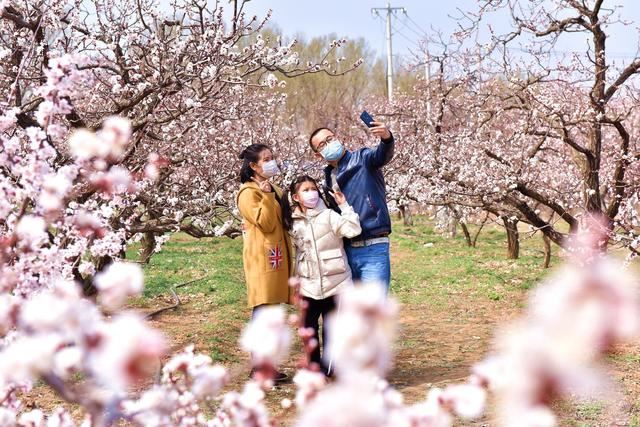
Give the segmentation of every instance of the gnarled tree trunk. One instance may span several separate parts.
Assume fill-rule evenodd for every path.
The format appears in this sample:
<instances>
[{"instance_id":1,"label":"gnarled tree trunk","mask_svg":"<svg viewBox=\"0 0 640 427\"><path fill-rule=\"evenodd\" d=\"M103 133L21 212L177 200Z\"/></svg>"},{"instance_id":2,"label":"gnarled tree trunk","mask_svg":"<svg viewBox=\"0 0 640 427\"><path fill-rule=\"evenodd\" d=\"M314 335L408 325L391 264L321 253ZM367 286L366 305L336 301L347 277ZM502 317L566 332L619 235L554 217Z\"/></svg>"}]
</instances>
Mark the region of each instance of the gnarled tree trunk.
<instances>
[{"instance_id":1,"label":"gnarled tree trunk","mask_svg":"<svg viewBox=\"0 0 640 427\"><path fill-rule=\"evenodd\" d=\"M551 255L551 240L544 234L542 234L542 236L544 244L544 253L543 268L547 269L550 265Z\"/></svg>"},{"instance_id":2,"label":"gnarled tree trunk","mask_svg":"<svg viewBox=\"0 0 640 427\"><path fill-rule=\"evenodd\" d=\"M517 220L512 220L508 217L502 217L503 222L507 235L507 243L508 249L507 253L508 259L519 259L519 234L517 226L518 222Z\"/></svg>"},{"instance_id":3,"label":"gnarled tree trunk","mask_svg":"<svg viewBox=\"0 0 640 427\"><path fill-rule=\"evenodd\" d=\"M154 233L150 231L144 233L142 241L142 251L140 255L140 263L148 263L152 255L153 255L156 244L156 237Z\"/></svg>"},{"instance_id":4,"label":"gnarled tree trunk","mask_svg":"<svg viewBox=\"0 0 640 427\"><path fill-rule=\"evenodd\" d=\"M399 210L403 220L403 224L406 226L413 226L413 219L411 211L409 205L408 205L403 204L399 205Z\"/></svg>"}]
</instances>

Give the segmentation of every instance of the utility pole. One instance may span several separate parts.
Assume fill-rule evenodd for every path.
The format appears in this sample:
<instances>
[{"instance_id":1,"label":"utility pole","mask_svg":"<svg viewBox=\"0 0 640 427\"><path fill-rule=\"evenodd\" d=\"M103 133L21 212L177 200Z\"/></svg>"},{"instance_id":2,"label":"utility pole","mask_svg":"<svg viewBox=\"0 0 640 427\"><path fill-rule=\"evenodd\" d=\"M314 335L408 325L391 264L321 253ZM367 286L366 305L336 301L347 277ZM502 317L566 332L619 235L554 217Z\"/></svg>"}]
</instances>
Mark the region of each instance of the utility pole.
<instances>
[{"instance_id":1,"label":"utility pole","mask_svg":"<svg viewBox=\"0 0 640 427\"><path fill-rule=\"evenodd\" d=\"M430 58L428 43L427 42L425 50L425 79L427 95L427 113L430 121L431 113L431 99L430 82L431 78L430 71L431 71Z\"/></svg>"},{"instance_id":2,"label":"utility pole","mask_svg":"<svg viewBox=\"0 0 640 427\"><path fill-rule=\"evenodd\" d=\"M387 93L389 102L393 101L393 71L392 40L391 21L392 13L399 11L406 13L405 7L391 7L390 2L388 2L386 7L382 8L372 8L371 11L374 14L379 16L381 10L386 12L386 31L387 53L387 71L386 75L387 83Z\"/></svg>"}]
</instances>

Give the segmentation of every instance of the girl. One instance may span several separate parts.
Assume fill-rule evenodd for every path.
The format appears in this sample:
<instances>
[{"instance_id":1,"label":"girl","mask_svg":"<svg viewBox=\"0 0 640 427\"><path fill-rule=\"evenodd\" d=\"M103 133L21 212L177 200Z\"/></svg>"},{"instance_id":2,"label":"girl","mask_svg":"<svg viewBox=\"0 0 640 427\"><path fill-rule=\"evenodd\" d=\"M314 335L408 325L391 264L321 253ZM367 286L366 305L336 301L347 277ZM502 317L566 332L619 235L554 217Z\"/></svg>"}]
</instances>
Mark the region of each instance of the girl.
<instances>
[{"instance_id":1,"label":"girl","mask_svg":"<svg viewBox=\"0 0 640 427\"><path fill-rule=\"evenodd\" d=\"M269 146L261 144L252 144L239 155L243 162L240 174L241 185L237 198L237 205L243 220L243 261L249 306L255 311L261 306L269 304L291 303L292 292L287 280L292 275L291 254L291 245L289 237L283 228L281 205L282 190L268 180L280 172ZM284 381L287 377L282 373L276 373L275 381Z\"/></svg>"},{"instance_id":2,"label":"girl","mask_svg":"<svg viewBox=\"0 0 640 427\"><path fill-rule=\"evenodd\" d=\"M329 209L320 197L316 181L308 176L300 176L291 183L287 197L282 198L284 226L289 231L296 249L296 264L295 273L300 279L301 284L300 289L301 296L307 305L304 322L306 328L314 328L314 337L318 344L310 356L310 361L317 364L326 375L330 375L329 366L322 362L319 335L319 318L322 317L323 326L322 335L322 350L323 356L326 347L327 325L327 314L336 307L335 297L344 287L352 285L351 272L343 246L343 238L352 238L360 234L361 229L358 215L347 202L345 196L339 191L334 192L334 197L342 213Z\"/></svg>"}]
</instances>

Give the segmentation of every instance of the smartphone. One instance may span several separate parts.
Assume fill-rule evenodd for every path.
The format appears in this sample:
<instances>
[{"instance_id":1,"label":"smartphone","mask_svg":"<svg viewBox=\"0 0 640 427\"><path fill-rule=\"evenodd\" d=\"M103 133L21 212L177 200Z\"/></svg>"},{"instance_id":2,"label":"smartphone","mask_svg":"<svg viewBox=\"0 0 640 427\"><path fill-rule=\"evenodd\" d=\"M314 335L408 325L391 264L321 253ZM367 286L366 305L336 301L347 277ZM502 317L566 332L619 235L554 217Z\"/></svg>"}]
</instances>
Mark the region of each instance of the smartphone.
<instances>
[{"instance_id":1,"label":"smartphone","mask_svg":"<svg viewBox=\"0 0 640 427\"><path fill-rule=\"evenodd\" d=\"M365 124L369 128L373 126L372 123L374 120L372 116L366 111L363 111L360 116L361 119Z\"/></svg>"}]
</instances>

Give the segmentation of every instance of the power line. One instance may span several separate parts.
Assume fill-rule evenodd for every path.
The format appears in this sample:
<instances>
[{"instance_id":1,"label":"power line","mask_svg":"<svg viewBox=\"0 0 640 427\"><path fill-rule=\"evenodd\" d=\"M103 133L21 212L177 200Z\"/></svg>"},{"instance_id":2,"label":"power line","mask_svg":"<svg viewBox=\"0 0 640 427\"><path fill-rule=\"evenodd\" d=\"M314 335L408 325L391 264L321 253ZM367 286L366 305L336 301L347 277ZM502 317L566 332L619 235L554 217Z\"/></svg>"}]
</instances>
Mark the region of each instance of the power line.
<instances>
[{"instance_id":1,"label":"power line","mask_svg":"<svg viewBox=\"0 0 640 427\"><path fill-rule=\"evenodd\" d=\"M424 48L419 44L419 43L412 39L408 36L398 29L396 29L395 32L395 34L397 34L404 38L406 40L417 48L420 49Z\"/></svg>"},{"instance_id":2,"label":"power line","mask_svg":"<svg viewBox=\"0 0 640 427\"><path fill-rule=\"evenodd\" d=\"M414 25L421 34L422 37L428 38L429 36L426 30L425 30L417 23L405 12L405 15L408 20Z\"/></svg>"},{"instance_id":3,"label":"power line","mask_svg":"<svg viewBox=\"0 0 640 427\"><path fill-rule=\"evenodd\" d=\"M584 55L588 52L585 51L571 50L553 50L553 49L537 51L533 50L528 50L524 48L520 47L510 46L501 46L508 51L516 51L533 55L545 55L547 54L555 56L568 55ZM618 58L620 59L625 58L638 58L640 55L639 53L609 52L605 54L609 58Z\"/></svg>"}]
</instances>

